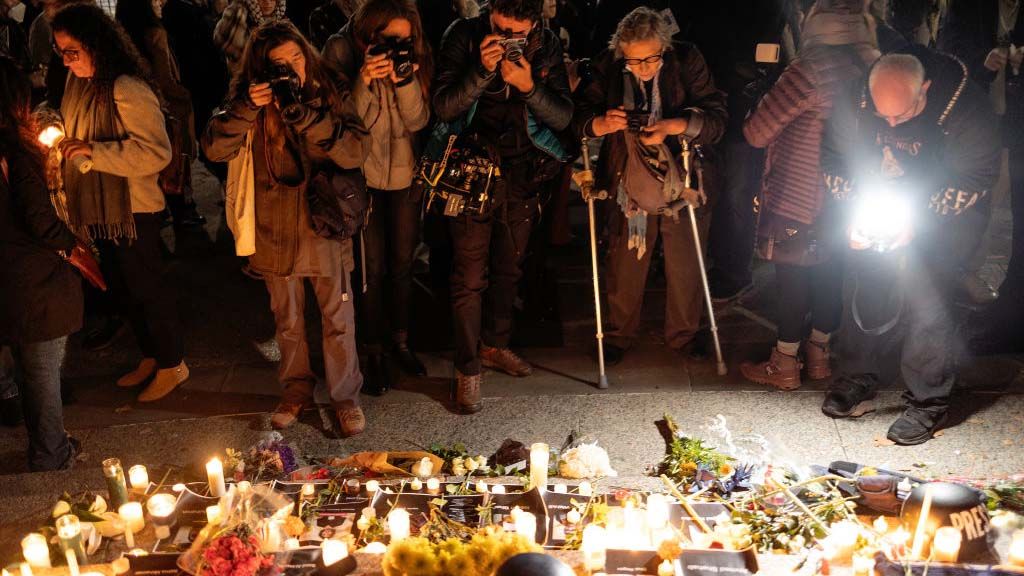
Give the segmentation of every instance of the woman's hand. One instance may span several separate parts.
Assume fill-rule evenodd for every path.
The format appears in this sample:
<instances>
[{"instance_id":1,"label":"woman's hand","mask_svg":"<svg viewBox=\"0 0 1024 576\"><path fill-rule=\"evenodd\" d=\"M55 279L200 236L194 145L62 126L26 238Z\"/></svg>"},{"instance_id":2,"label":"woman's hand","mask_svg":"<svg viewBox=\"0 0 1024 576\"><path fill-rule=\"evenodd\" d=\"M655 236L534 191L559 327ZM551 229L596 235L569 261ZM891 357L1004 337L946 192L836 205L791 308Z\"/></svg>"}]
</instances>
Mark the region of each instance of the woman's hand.
<instances>
[{"instance_id":1,"label":"woman's hand","mask_svg":"<svg viewBox=\"0 0 1024 576\"><path fill-rule=\"evenodd\" d=\"M591 129L595 136L600 137L626 129L628 126L627 115L625 111L620 108L618 109L610 109L602 116L598 116L594 118L591 124Z\"/></svg>"},{"instance_id":2,"label":"woman's hand","mask_svg":"<svg viewBox=\"0 0 1024 576\"><path fill-rule=\"evenodd\" d=\"M364 63L360 71L360 74L365 85L368 86L376 79L380 79L393 77L393 61L384 54L371 55L369 52L372 47L367 49L364 59Z\"/></svg>"},{"instance_id":3,"label":"woman's hand","mask_svg":"<svg viewBox=\"0 0 1024 576\"><path fill-rule=\"evenodd\" d=\"M273 94L269 83L256 83L250 85L248 94L250 100L254 106L261 108L271 103L273 99Z\"/></svg>"},{"instance_id":4,"label":"woman's hand","mask_svg":"<svg viewBox=\"0 0 1024 576\"><path fill-rule=\"evenodd\" d=\"M91 159L92 153L91 144L75 139L66 139L61 142L60 146L61 152L65 159L70 161L79 156Z\"/></svg>"},{"instance_id":5,"label":"woman's hand","mask_svg":"<svg viewBox=\"0 0 1024 576\"><path fill-rule=\"evenodd\" d=\"M684 133L688 127L688 123L685 119L679 118L663 119L651 125L642 128L640 139L643 144L648 145L655 145L663 143L666 137L679 135Z\"/></svg>"}]
</instances>

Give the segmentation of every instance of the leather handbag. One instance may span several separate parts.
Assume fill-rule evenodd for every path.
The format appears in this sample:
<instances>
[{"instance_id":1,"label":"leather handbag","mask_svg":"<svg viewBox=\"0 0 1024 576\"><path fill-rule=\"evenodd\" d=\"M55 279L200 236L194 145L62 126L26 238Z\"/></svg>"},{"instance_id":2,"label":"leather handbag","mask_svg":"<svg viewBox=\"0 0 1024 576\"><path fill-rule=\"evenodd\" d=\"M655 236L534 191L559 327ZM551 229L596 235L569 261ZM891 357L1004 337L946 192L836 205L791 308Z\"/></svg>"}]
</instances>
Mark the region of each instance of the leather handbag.
<instances>
[{"instance_id":1,"label":"leather handbag","mask_svg":"<svg viewBox=\"0 0 1024 576\"><path fill-rule=\"evenodd\" d=\"M364 176L359 169L343 169L331 166L317 170L307 184L306 192L312 227L317 236L333 240L347 240L358 234L365 224L368 208L368 198Z\"/></svg>"},{"instance_id":2,"label":"leather handbag","mask_svg":"<svg viewBox=\"0 0 1024 576\"><path fill-rule=\"evenodd\" d=\"M793 266L813 266L828 260L827 247L818 228L814 225L808 225L773 213L764 209L762 204L758 219L755 250L758 257L766 261Z\"/></svg>"}]
</instances>

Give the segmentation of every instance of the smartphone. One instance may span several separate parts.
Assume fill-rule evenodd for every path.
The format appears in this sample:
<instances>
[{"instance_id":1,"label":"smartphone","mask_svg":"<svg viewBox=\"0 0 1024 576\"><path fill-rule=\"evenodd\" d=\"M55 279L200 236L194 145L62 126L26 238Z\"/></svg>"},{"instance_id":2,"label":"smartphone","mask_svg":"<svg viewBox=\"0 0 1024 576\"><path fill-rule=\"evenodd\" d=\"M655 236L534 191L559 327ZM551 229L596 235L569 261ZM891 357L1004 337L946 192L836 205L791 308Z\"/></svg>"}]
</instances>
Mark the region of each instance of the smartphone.
<instances>
[{"instance_id":1,"label":"smartphone","mask_svg":"<svg viewBox=\"0 0 1024 576\"><path fill-rule=\"evenodd\" d=\"M775 64L779 63L781 48L779 44L771 43L760 43L756 45L755 54L755 62L761 64Z\"/></svg>"}]
</instances>

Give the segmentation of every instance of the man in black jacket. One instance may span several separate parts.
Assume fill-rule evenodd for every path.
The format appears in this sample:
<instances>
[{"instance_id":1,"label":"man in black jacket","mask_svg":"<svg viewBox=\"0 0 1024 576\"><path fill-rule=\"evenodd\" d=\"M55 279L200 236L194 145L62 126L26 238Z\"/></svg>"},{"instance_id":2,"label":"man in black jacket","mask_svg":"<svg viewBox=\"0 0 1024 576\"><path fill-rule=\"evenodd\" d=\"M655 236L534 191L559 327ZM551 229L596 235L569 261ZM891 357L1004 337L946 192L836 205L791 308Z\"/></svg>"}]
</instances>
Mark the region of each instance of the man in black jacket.
<instances>
[{"instance_id":1,"label":"man in black jacket","mask_svg":"<svg viewBox=\"0 0 1024 576\"><path fill-rule=\"evenodd\" d=\"M474 137L496 155L503 179L503 193L487 215L477 215L467 212L453 218L450 223L455 257L451 283L455 330L455 363L458 388L457 405L462 412L471 413L480 410L481 364L519 377L531 374L531 366L507 348L511 335L513 305L525 250L538 207L537 190L559 172L568 155L554 134L569 125L574 110L560 42L551 31L540 27L542 0L492 0L489 13L455 22L444 35L438 55L433 100L436 117L451 132ZM511 45L524 40L526 47L517 55ZM482 305L486 296L488 310L485 318Z\"/></svg>"},{"instance_id":2,"label":"man in black jacket","mask_svg":"<svg viewBox=\"0 0 1024 576\"><path fill-rule=\"evenodd\" d=\"M1021 0L951 0L945 22L939 36L939 47L962 59L967 65L972 78L986 88L991 87L998 113L1004 114L1002 141L1009 152L1009 165L1012 223L1011 256L1005 280L1000 287L998 300L974 319L975 332L969 346L977 354L1024 351L1024 332L1020 328L1024 319L1024 76L1020 75L1024 53L1024 11Z\"/></svg>"},{"instance_id":3,"label":"man in black jacket","mask_svg":"<svg viewBox=\"0 0 1024 576\"><path fill-rule=\"evenodd\" d=\"M838 198L852 191L849 266L856 279L851 318L841 339L840 376L829 390L821 410L831 417L856 417L872 410L879 379L879 361L891 346L900 346L900 371L906 387L906 410L889 429L888 438L901 446L926 442L944 424L957 369L958 341L950 300L961 270L976 248L985 229L987 205L999 170L995 119L985 95L970 80L961 62L918 45L897 53L884 56L873 66L865 94L852 110L837 108L829 133L854 144L837 167L831 154L823 154L823 169ZM826 137L824 150L837 140Z\"/></svg>"}]
</instances>

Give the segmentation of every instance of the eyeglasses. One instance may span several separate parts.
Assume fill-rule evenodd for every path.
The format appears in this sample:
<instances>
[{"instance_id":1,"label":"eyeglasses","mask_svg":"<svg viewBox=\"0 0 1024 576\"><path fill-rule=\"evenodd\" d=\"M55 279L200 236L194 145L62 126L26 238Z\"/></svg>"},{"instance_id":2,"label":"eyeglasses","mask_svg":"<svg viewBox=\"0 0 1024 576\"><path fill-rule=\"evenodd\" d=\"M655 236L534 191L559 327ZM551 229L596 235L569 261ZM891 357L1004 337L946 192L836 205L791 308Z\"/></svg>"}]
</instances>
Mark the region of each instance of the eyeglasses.
<instances>
[{"instance_id":1,"label":"eyeglasses","mask_svg":"<svg viewBox=\"0 0 1024 576\"><path fill-rule=\"evenodd\" d=\"M52 46L54 53L67 62L76 62L79 60L81 49L61 49L55 42Z\"/></svg>"},{"instance_id":2,"label":"eyeglasses","mask_svg":"<svg viewBox=\"0 0 1024 576\"><path fill-rule=\"evenodd\" d=\"M663 52L658 54L652 55L645 58L628 58L624 59L626 64L632 66L636 66L644 64L655 64L660 62L663 58Z\"/></svg>"}]
</instances>

